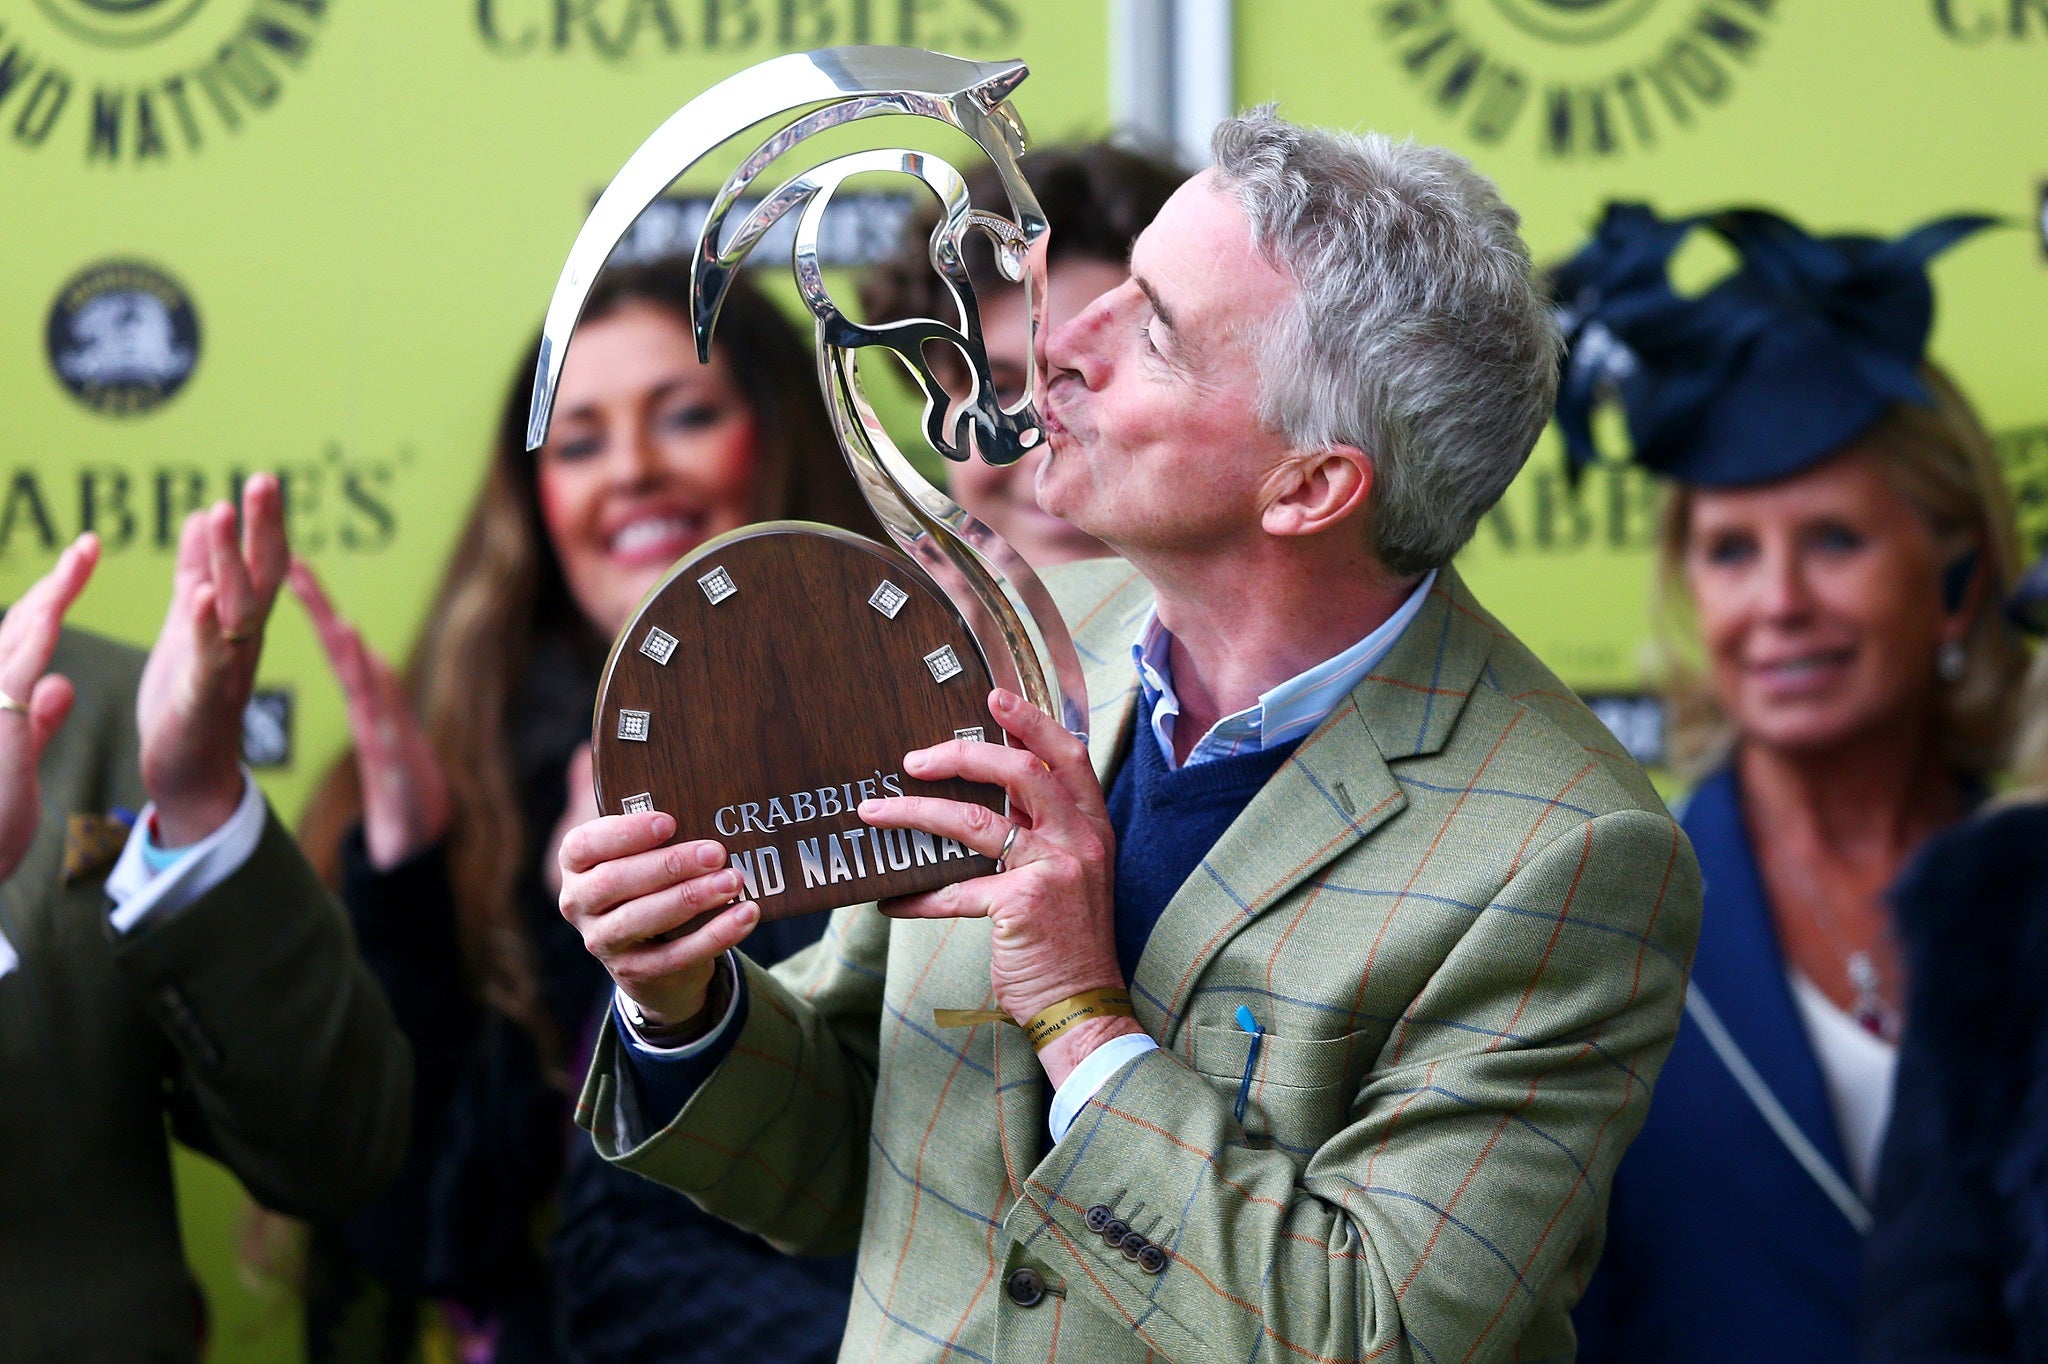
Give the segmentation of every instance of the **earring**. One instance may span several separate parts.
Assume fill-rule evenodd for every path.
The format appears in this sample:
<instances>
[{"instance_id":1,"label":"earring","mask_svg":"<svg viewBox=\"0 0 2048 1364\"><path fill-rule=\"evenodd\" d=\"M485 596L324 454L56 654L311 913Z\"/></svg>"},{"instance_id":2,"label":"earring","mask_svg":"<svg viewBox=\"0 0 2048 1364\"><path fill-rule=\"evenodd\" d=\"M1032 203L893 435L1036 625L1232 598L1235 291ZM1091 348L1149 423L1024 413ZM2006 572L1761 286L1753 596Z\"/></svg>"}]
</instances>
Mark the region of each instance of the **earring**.
<instances>
[{"instance_id":1,"label":"earring","mask_svg":"<svg viewBox=\"0 0 2048 1364\"><path fill-rule=\"evenodd\" d=\"M1943 681L1952 684L1961 680L1967 668L1968 660L1965 647L1962 642L1952 640L1939 645L1935 661L1937 676Z\"/></svg>"}]
</instances>

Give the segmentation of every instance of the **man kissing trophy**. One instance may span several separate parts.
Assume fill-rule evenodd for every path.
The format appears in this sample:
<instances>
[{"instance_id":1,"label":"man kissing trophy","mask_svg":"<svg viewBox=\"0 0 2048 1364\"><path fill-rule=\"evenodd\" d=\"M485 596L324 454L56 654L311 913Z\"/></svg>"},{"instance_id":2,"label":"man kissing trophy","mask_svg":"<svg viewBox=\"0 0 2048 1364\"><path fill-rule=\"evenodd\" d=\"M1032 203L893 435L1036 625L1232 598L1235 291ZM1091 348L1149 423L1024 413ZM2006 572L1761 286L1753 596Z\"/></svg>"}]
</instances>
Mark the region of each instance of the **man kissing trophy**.
<instances>
[{"instance_id":1,"label":"man kissing trophy","mask_svg":"<svg viewBox=\"0 0 2048 1364\"><path fill-rule=\"evenodd\" d=\"M682 566L617 645L598 745L651 755L600 777L602 814L562 840L562 908L619 989L578 1109L600 1152L795 1252L861 1252L844 1354L883 1360L1569 1359L1570 1311L1599 1255L1608 1185L1676 1031L1700 907L1697 863L1649 782L1588 711L1465 587L1450 560L1526 459L1552 408L1558 341L1513 213L1470 165L1444 150L1294 126L1261 109L1218 126L1214 166L1178 190L1132 247L1129 277L1039 340L1042 380L1010 409L994 402L958 251L983 235L1013 276L1032 275L1045 230L1013 168L1023 133L1006 101L1023 68L858 47L780 58L715 87L657 132L600 202L558 289L536 398L536 436L581 289L634 212L724 133L805 108L727 181L698 247L700 345L725 273L776 217L799 212L796 266L843 444L896 544L756 554L738 537ZM860 396L855 356L880 346L922 373L928 434L943 454L992 458L1043 441L1038 501L1120 555L1026 577L903 463ZM816 215L844 176L880 168L917 178L947 206L930 251L963 316L860 327L832 308L816 269ZM902 151L849 155L789 179L720 237L738 189L809 135L879 112L919 115L964 131L1004 169L1013 216L978 214L937 159ZM700 766L746 766L763 750L900 719L895 751L697 799L650 756L665 745ZM818 946L768 972L734 950L775 903L803 892L845 900ZM949 396L918 363L924 345L957 346L975 372L968 393ZM720 619L751 598L792 645L734 644ZM651 681L689 656L701 675L686 709ZM781 837L820 843L777 855L772 896L759 851ZM895 892L898 855L942 885ZM836 646L861 660L821 679L807 665ZM912 712L974 684L986 706ZM749 691L774 698L736 731L728 716Z\"/></svg>"}]
</instances>

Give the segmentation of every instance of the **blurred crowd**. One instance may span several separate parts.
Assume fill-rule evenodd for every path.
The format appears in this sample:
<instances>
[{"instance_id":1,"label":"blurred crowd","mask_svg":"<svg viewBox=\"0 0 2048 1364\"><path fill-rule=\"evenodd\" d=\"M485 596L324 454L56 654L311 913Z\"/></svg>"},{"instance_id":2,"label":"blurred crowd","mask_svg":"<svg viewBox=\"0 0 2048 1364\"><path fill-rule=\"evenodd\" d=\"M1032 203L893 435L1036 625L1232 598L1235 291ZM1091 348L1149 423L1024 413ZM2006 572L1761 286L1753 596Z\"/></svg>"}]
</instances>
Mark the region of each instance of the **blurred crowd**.
<instances>
[{"instance_id":1,"label":"blurred crowd","mask_svg":"<svg viewBox=\"0 0 2048 1364\"><path fill-rule=\"evenodd\" d=\"M536 341L515 362L480 490L408 659L382 659L349 623L349 588L291 557L272 479L187 522L165 633L147 657L60 627L97 554L82 537L0 622L0 1093L0 1358L189 1358L205 1329L179 1249L164 1134L222 1158L262 1208L256 1246L288 1241L313 1361L836 1359L857 1288L853 1256L791 1256L606 1157L572 1121L572 1103L614 1009L614 981L561 910L563 838L594 819L589 719L610 645L673 564L710 538L760 520L803 519L881 538L832 436L808 339L744 279L728 294L707 363L696 358L687 261L610 269L591 292L541 449L524 448ZM1573 1287L1579 1357L1594 1361L2048 1360L2048 730L2048 568L2028 565L1996 457L1966 394L1925 352L1935 304L1926 263L1994 225L1950 218L1895 239L1816 236L1771 211L1741 208L1677 219L1620 203L1546 280L1563 337L1557 413L1572 465L1633 458L1665 481L1656 592L1679 819L1705 880L1683 1017L1642 1128L1613 1177L1598 1268ZM272 601L287 586L310 616L345 699L352 746L325 776L290 840L237 760L236 738ZM1132 245L1186 177L1135 151L1092 144L1029 154L1023 165L1051 224L1048 330L1126 282ZM951 470L951 496L1040 569L1112 553L1035 498L1040 451L1005 469L971 460ZM968 259L995 382L1005 402L1023 393L1034 363L1030 307L986 254ZM952 315L928 261L929 216L861 289L871 319ZM833 948L821 915L760 923L743 949L761 967ZM1736 267L1706 292L1675 290L1666 266L1699 234L1731 247ZM981 207L1005 209L993 177L971 186Z\"/></svg>"}]
</instances>

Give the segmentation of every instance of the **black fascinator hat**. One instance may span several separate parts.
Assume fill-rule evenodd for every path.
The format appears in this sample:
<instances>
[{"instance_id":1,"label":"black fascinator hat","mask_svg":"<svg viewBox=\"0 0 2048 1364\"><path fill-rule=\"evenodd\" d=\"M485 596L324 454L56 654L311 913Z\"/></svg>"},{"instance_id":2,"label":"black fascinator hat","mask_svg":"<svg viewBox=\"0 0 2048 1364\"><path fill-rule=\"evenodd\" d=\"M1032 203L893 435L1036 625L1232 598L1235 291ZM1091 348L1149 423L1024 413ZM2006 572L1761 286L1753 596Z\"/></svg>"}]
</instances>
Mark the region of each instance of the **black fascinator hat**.
<instances>
[{"instance_id":1,"label":"black fascinator hat","mask_svg":"<svg viewBox=\"0 0 2048 1364\"><path fill-rule=\"evenodd\" d=\"M1762 208L1742 208L1667 220L1643 204L1609 204L1592 240L1551 276L1567 350L1557 409L1573 476L1597 458L1590 422L1600 402L1620 401L1638 463L1685 484L1718 488L1763 483L1798 473L1846 446L1897 402L1933 404L1917 373L1934 317L1927 263L1946 248L1999 220L1979 215L1945 217L1890 241L1862 236L1813 237L1788 219ZM1683 297L1670 284L1667 262L1696 227L1715 232L1734 250L1740 263L1731 274L1698 297Z\"/></svg>"}]
</instances>

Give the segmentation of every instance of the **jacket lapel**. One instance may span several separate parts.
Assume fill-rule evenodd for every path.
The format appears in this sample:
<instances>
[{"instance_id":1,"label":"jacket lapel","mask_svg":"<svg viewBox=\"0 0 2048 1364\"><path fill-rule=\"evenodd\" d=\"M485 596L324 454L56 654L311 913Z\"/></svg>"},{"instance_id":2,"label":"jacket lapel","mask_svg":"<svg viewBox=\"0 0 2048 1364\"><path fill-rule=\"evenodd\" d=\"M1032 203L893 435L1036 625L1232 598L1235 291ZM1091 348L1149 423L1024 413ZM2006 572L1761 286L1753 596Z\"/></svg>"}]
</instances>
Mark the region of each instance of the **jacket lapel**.
<instances>
[{"instance_id":1,"label":"jacket lapel","mask_svg":"<svg viewBox=\"0 0 2048 1364\"><path fill-rule=\"evenodd\" d=\"M1474 605L1453 570L1445 568L1424 605L1381 663L1304 742L1240 814L1170 901L1147 943L1133 981L1134 1006L1148 1031L1165 1040L1179 1024L1186 1000L1204 970L1232 937L1292 890L1405 807L1407 800L1388 764L1441 749L1486 661L1496 629Z\"/></svg>"},{"instance_id":2,"label":"jacket lapel","mask_svg":"<svg viewBox=\"0 0 2048 1364\"><path fill-rule=\"evenodd\" d=\"M1693 844L1705 881L1702 929L1692 971L1692 985L1706 996L1737 1046L1808 1140L1846 1178L1846 1159L1826 1095L1825 1084L1792 995L1757 863L1742 820L1738 786L1732 771L1724 770L1700 785L1689 801L1681 824Z\"/></svg>"},{"instance_id":3,"label":"jacket lapel","mask_svg":"<svg viewBox=\"0 0 2048 1364\"><path fill-rule=\"evenodd\" d=\"M1106 604L1102 619L1092 622L1088 635L1075 641L1081 659L1090 708L1089 755L1095 771L1106 792L1125 750L1140 690L1129 647L1151 606L1150 592L1124 594Z\"/></svg>"}]
</instances>

